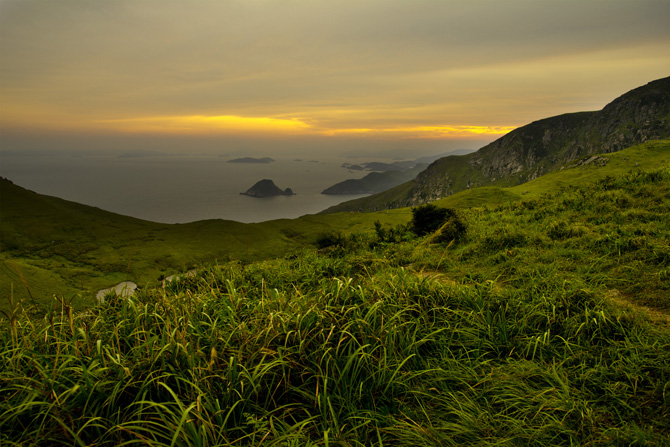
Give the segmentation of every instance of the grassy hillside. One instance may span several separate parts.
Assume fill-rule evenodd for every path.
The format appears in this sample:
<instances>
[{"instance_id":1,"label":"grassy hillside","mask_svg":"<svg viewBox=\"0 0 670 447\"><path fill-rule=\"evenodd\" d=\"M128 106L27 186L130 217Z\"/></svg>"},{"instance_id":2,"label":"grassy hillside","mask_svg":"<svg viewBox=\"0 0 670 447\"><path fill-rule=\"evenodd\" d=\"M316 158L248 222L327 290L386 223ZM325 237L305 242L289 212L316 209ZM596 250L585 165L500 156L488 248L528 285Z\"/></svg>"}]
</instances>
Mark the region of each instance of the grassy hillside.
<instances>
[{"instance_id":1,"label":"grassy hillside","mask_svg":"<svg viewBox=\"0 0 670 447\"><path fill-rule=\"evenodd\" d=\"M306 248L282 258L253 262L219 262L164 288L146 288L130 299L112 299L79 314L63 303L42 319L28 319L28 314L12 313L0 331L0 439L2 445L309 446L396 446L525 445L530 446L667 445L670 437L670 169L665 168L610 176L582 186L558 188L553 194L538 194L495 206L460 209L459 218L468 230L458 239L435 243L446 230L418 239L400 227L354 233L364 222L351 225L351 236L331 238L333 245L319 250ZM322 226L314 216L299 224ZM285 228L278 220L267 231ZM345 214L331 217L349 222Z\"/></svg>"},{"instance_id":2,"label":"grassy hillside","mask_svg":"<svg viewBox=\"0 0 670 447\"><path fill-rule=\"evenodd\" d=\"M653 169L670 161L670 140L654 140L615 153L601 154L602 158L608 160L604 167L599 162L578 166L580 162L591 159L593 155L586 156L569 163L560 170L546 174L533 181L509 188L498 186L488 186L464 190L436 201L447 206L474 206L497 203L497 199L510 200L515 195L520 198L524 194L530 193L531 197L538 193L549 192L560 185L581 184L591 181L592 177L601 178L607 175L619 175L633 169ZM346 212L353 209L368 210L381 210L387 207L403 207L404 199L415 186L415 182L411 181L378 194L353 200L328 208L324 213ZM463 180L467 160L462 157L445 157L443 163L449 163L455 177Z\"/></svg>"},{"instance_id":3,"label":"grassy hillside","mask_svg":"<svg viewBox=\"0 0 670 447\"><path fill-rule=\"evenodd\" d=\"M643 143L618 152L583 157L571 163L561 170L549 173L529 182L514 187L502 188L492 186L463 191L435 202L440 206L457 208L477 206L495 206L499 204L521 200L531 200L540 197L544 194L552 193L564 187L575 186L586 186L597 180L603 179L607 177L619 176L635 170L650 170L670 168L670 140L658 140Z\"/></svg>"},{"instance_id":4,"label":"grassy hillside","mask_svg":"<svg viewBox=\"0 0 670 447\"><path fill-rule=\"evenodd\" d=\"M409 214L407 210L387 213L381 216L307 216L291 220L279 220L255 224L244 224L232 221L212 220L170 225L144 221L26 190L4 179L0 179L1 220L0 225L0 309L7 309L9 297L49 305L54 295L72 302L79 308L93 304L96 291L128 279L144 286L157 285L159 277L181 272L206 263L231 259L246 261L273 258L299 249L306 244L311 244L319 233L334 230L349 232L370 228L376 218L391 223L407 222Z\"/></svg>"}]
</instances>

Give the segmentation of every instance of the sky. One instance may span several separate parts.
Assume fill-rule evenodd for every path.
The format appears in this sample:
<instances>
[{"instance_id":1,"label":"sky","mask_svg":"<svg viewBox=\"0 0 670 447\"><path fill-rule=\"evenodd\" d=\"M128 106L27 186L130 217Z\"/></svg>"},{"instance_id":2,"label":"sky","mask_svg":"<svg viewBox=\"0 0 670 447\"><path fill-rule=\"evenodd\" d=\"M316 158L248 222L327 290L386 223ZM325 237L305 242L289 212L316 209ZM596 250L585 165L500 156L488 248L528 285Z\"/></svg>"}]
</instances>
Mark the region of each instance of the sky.
<instances>
[{"instance_id":1,"label":"sky","mask_svg":"<svg viewBox=\"0 0 670 447\"><path fill-rule=\"evenodd\" d=\"M420 156L462 148L476 149L517 127L538 119L570 112L598 110L624 92L670 74L670 2L664 0L119 0L0 0L0 150L10 153L37 153L61 150L202 153L213 152L265 156L304 152L356 156L416 154Z\"/></svg>"}]
</instances>

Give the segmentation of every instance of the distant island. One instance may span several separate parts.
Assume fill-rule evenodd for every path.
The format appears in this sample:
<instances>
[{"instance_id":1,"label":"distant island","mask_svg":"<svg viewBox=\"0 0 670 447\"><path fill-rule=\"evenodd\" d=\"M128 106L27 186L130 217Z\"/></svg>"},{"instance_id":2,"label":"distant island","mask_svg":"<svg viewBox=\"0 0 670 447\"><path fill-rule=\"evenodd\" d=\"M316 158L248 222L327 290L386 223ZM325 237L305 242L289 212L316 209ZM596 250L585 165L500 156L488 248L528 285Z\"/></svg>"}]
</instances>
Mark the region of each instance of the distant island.
<instances>
[{"instance_id":1,"label":"distant island","mask_svg":"<svg viewBox=\"0 0 670 447\"><path fill-rule=\"evenodd\" d=\"M239 194L246 195L252 197L259 198L270 197L280 195L286 195L288 196L296 194L289 187L283 190L276 186L272 180L268 179L263 179L257 183L245 192Z\"/></svg>"},{"instance_id":2,"label":"distant island","mask_svg":"<svg viewBox=\"0 0 670 447\"><path fill-rule=\"evenodd\" d=\"M360 179L349 179L336 184L322 191L321 194L328 195L372 194L384 191L404 183L413 179L429 165L425 163L420 163L410 169L404 170L391 170L380 172L371 172Z\"/></svg>"},{"instance_id":3,"label":"distant island","mask_svg":"<svg viewBox=\"0 0 670 447\"><path fill-rule=\"evenodd\" d=\"M275 162L275 160L271 158L267 157L259 158L247 157L243 157L241 158L233 159L226 162L231 163L270 163Z\"/></svg>"}]
</instances>

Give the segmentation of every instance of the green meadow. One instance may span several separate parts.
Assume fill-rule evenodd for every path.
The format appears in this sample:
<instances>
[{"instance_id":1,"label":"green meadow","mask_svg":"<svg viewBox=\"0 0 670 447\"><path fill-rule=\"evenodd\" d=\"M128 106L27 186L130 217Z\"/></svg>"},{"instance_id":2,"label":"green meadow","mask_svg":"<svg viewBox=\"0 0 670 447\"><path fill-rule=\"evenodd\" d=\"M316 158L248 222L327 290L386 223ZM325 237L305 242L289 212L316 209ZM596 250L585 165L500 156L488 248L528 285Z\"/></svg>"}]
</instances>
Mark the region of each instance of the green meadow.
<instances>
[{"instance_id":1,"label":"green meadow","mask_svg":"<svg viewBox=\"0 0 670 447\"><path fill-rule=\"evenodd\" d=\"M364 214L341 213L251 224L217 221L165 226L34 194L2 180L2 268L3 328L0 334L0 439L1 445L304 446L533 446L670 445L670 141L655 141L604 156L596 163L577 163L514 188L481 188L456 194L434 203L454 211L430 233L417 237L411 208ZM107 296L103 304L94 302L95 291L130 278L142 287L130 298ZM160 287L159 277L192 269L196 272Z\"/></svg>"}]
</instances>

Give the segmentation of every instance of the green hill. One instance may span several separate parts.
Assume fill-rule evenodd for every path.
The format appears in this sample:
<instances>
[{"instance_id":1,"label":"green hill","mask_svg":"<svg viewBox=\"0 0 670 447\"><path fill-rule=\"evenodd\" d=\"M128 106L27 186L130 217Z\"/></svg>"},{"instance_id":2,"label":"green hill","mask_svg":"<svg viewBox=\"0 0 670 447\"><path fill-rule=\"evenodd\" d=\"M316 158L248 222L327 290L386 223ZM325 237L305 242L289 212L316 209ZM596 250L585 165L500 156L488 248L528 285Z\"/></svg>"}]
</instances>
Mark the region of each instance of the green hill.
<instances>
[{"instance_id":1,"label":"green hill","mask_svg":"<svg viewBox=\"0 0 670 447\"><path fill-rule=\"evenodd\" d=\"M644 151L667 153L667 141L629 149L604 162L578 165L518 189L477 189L462 197L457 215L465 229L457 240L446 238L448 227L419 239L400 226L380 225L374 233L369 220L385 214L337 214L255 226L210 221L184 226L162 226L106 214L3 185L3 205L6 191L58 207L52 230L75 232L76 219L99 220L91 232L118 244L109 251L130 249L122 230L134 231L136 256L149 261L140 237L154 231L152 249L168 250L161 244L168 241L184 249L228 227L230 239L265 235L271 239L292 228L279 242L259 238L258 247L287 247L325 228L348 233L331 237L320 251L305 244L277 259L221 262L200 266L195 274L162 287L144 288L131 298L111 298L80 313L60 301L42 318L32 318L17 306L7 311L0 329L0 445L301 446L484 446L667 445L670 435L670 225L670 171L665 157L658 168L608 176L618 163L643 157ZM488 207L469 207L476 194L493 204L495 196L514 199ZM408 220L406 214L387 214L396 221ZM16 238L15 253L27 242ZM601 179L587 183L585 178L603 175Z\"/></svg>"},{"instance_id":2,"label":"green hill","mask_svg":"<svg viewBox=\"0 0 670 447\"><path fill-rule=\"evenodd\" d=\"M237 259L243 261L274 258L300 249L304 245L313 243L318 234L327 231L358 231L371 227L375 219L394 224L407 221L410 213L406 210L374 217L365 215L332 217L318 216L305 216L298 219L249 224L220 220L211 220L169 225L145 221L29 191L0 178L1 217L0 229L0 309L7 309L9 297L44 304L50 303L54 296L72 300L78 309L93 304L96 291L126 280L133 280L141 286L158 285L160 277L182 272L207 263Z\"/></svg>"}]
</instances>

